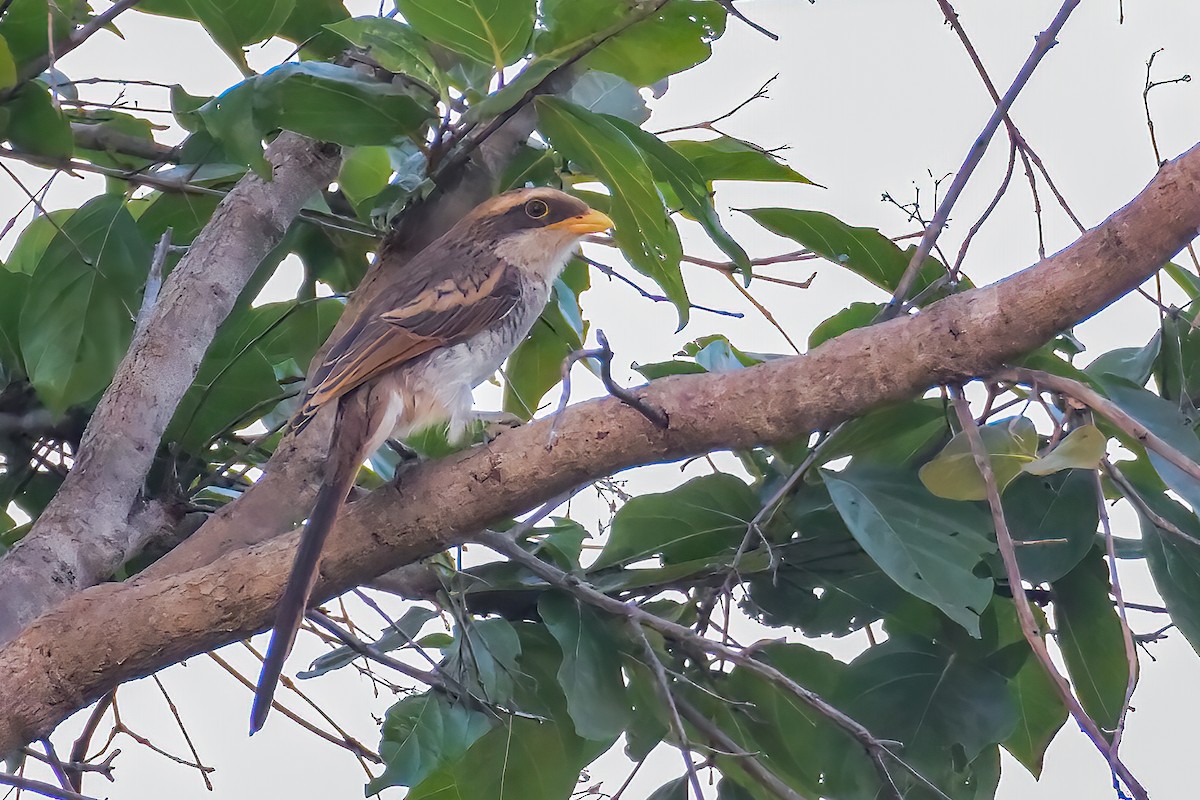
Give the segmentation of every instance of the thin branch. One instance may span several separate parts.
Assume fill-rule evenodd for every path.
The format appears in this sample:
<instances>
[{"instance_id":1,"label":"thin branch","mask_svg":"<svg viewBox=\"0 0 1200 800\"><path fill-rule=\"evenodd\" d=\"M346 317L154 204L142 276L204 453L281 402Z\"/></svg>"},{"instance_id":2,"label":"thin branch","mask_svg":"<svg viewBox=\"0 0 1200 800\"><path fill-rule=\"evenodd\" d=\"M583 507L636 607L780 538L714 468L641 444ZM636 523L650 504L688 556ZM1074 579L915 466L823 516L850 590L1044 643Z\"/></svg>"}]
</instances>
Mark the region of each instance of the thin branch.
<instances>
[{"instance_id":1,"label":"thin branch","mask_svg":"<svg viewBox=\"0 0 1200 800\"><path fill-rule=\"evenodd\" d=\"M1113 771L1129 789L1136 800L1149 800L1146 791L1119 758L1116 748L1110 744L1097 724L1084 710L1065 679L1055 668L1039 625L1033 614L1020 572L1015 546L1007 526L1000 499L1000 494L987 451L969 405L960 386L950 385L949 391L961 425L970 444L976 466L983 477L997 537L997 541L1022 632L1032 651L1074 719L1105 758Z\"/></svg>"},{"instance_id":2,"label":"thin branch","mask_svg":"<svg viewBox=\"0 0 1200 800\"><path fill-rule=\"evenodd\" d=\"M1118 564L1112 531L1099 470L1092 470L1096 491L1097 506L1105 543L1106 555L1108 560L1112 593L1120 622L1128 672L1126 691L1113 735L1111 747L1115 753L1119 749L1126 724L1127 715L1130 709L1132 696L1137 684L1139 667L1134 640L1129 624L1122 586L1119 579Z\"/></svg>"},{"instance_id":3,"label":"thin branch","mask_svg":"<svg viewBox=\"0 0 1200 800\"><path fill-rule=\"evenodd\" d=\"M716 117L706 121L659 130L653 133L657 136L688 130L699 129L713 130L715 124L731 117L756 100L768 98L768 87L780 77L778 72L762 84L751 96L740 102L730 110Z\"/></svg>"},{"instance_id":4,"label":"thin branch","mask_svg":"<svg viewBox=\"0 0 1200 800\"><path fill-rule=\"evenodd\" d=\"M761 34L766 36L774 41L778 41L780 37L776 34L749 19L739 10L734 6L734 0L718 0L728 13L738 19L751 28Z\"/></svg>"},{"instance_id":5,"label":"thin branch","mask_svg":"<svg viewBox=\"0 0 1200 800\"><path fill-rule=\"evenodd\" d=\"M367 659L388 667L404 675L436 688L447 689L446 683L442 676L434 672L422 670L393 658L377 648L345 631L324 613L316 609L310 609L305 616L315 624L328 632L336 639L351 650Z\"/></svg>"},{"instance_id":6,"label":"thin branch","mask_svg":"<svg viewBox=\"0 0 1200 800\"><path fill-rule=\"evenodd\" d=\"M1147 504L1141 494L1121 471L1107 459L1103 459L1101 465L1107 474L1124 496L1135 508L1142 515L1149 520L1158 528L1194 546L1200 547L1200 540L1184 531L1169 520L1159 514ZM1131 604L1125 604L1129 607L1135 607Z\"/></svg>"},{"instance_id":7,"label":"thin branch","mask_svg":"<svg viewBox=\"0 0 1200 800\"><path fill-rule=\"evenodd\" d=\"M70 790L64 789L49 783L26 778L0 771L0 785L6 785L14 787L20 790L29 791L58 800L94 800L94 799Z\"/></svg>"},{"instance_id":8,"label":"thin branch","mask_svg":"<svg viewBox=\"0 0 1200 800\"><path fill-rule=\"evenodd\" d=\"M748 752L699 710L682 698L676 698L676 704L681 714L685 718L711 742L731 757L739 759L741 768L765 788L781 800L806 800L802 796L764 766L756 754Z\"/></svg>"},{"instance_id":9,"label":"thin branch","mask_svg":"<svg viewBox=\"0 0 1200 800\"><path fill-rule=\"evenodd\" d=\"M640 413L656 427L664 430L669 427L669 416L665 410L651 406L632 392L616 383L611 374L612 361L614 354L603 331L597 328L596 337L601 346L599 354L595 357L600 361L601 381L609 393Z\"/></svg>"},{"instance_id":10,"label":"thin branch","mask_svg":"<svg viewBox=\"0 0 1200 800\"><path fill-rule=\"evenodd\" d=\"M888 317L894 316L899 313L939 235L949 218L950 212L984 154L995 131L1006 116L1013 103L1042 59L1056 43L1057 36L1080 0L1065 0L1049 27L1036 37L1034 48L970 149L966 158L938 206L899 283L889 306Z\"/></svg>"},{"instance_id":11,"label":"thin branch","mask_svg":"<svg viewBox=\"0 0 1200 800\"><path fill-rule=\"evenodd\" d=\"M177 708L158 675L154 674L152 678L167 704L168 708L177 724L190 751L207 790L211 793L214 789L208 774L212 769L203 766L196 748L184 724Z\"/></svg>"},{"instance_id":12,"label":"thin branch","mask_svg":"<svg viewBox=\"0 0 1200 800\"><path fill-rule=\"evenodd\" d=\"M726 277L738 292L762 315L764 319L778 331L796 354L800 354L801 350L783 327L766 307L752 295L749 291L733 274L727 273Z\"/></svg>"},{"instance_id":13,"label":"thin branch","mask_svg":"<svg viewBox=\"0 0 1200 800\"><path fill-rule=\"evenodd\" d=\"M634 636L639 642L647 661L647 665L652 671L655 677L656 692L669 711L670 725L678 741L678 746L684 761L686 772L696 800L703 800L704 795L695 766L690 755L691 748L671 688L670 682L658 657L645 634L640 623L631 618L627 622Z\"/></svg>"}]
</instances>

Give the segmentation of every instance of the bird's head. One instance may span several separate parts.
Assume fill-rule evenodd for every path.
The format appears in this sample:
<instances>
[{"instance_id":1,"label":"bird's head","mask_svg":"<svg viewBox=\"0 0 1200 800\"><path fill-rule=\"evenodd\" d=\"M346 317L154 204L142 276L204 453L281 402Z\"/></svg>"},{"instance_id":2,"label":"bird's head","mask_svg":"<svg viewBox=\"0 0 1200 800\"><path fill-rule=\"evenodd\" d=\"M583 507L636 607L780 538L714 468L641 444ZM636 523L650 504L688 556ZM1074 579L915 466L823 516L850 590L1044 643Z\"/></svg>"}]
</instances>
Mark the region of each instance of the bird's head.
<instances>
[{"instance_id":1,"label":"bird's head","mask_svg":"<svg viewBox=\"0 0 1200 800\"><path fill-rule=\"evenodd\" d=\"M537 274L548 282L556 277L583 236L609 229L614 224L607 215L591 208L581 200L556 189L538 187L510 191L486 201L471 213L465 222L475 228L480 240L495 242L495 253L513 265Z\"/></svg>"}]
</instances>

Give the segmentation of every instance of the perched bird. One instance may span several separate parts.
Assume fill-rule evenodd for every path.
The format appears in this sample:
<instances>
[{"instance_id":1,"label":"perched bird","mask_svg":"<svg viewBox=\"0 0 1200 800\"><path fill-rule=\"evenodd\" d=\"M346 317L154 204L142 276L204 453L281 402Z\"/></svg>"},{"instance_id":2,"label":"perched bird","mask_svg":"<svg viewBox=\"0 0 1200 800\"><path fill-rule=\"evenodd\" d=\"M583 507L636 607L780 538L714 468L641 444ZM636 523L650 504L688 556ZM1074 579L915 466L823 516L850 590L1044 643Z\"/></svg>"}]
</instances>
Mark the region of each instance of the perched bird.
<instances>
[{"instance_id":1,"label":"perched bird","mask_svg":"<svg viewBox=\"0 0 1200 800\"><path fill-rule=\"evenodd\" d=\"M321 549L364 460L391 435L402 437L429 426L448 422L450 440L460 440L472 420L472 388L491 376L526 336L546 304L553 283L584 235L613 227L610 218L558 189L536 188L511 191L485 201L405 265L361 311L310 378L307 392L292 424L300 431L327 405L337 409L322 485L301 537L290 578L277 607L275 626L259 679L251 715L251 735L263 726L286 658L294 642L318 574ZM377 258L385 270L389 244L385 241Z\"/></svg>"}]
</instances>

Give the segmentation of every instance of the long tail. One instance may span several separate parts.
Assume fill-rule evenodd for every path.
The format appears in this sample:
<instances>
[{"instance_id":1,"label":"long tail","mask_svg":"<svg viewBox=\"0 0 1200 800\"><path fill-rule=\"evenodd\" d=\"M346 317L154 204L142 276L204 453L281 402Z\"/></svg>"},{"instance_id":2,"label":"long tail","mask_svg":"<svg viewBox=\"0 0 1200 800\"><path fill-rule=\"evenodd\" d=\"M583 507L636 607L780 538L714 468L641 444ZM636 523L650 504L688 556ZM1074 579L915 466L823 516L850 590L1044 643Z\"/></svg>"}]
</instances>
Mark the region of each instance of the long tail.
<instances>
[{"instance_id":1,"label":"long tail","mask_svg":"<svg viewBox=\"0 0 1200 800\"><path fill-rule=\"evenodd\" d=\"M277 607L275 624L257 685L251 713L250 728L251 736L261 728L272 706L272 698L278 684L286 658L290 652L304 618L310 595L317 580L322 549L335 520L354 482L363 459L364 437L356 424L343 424L347 415L339 414L343 418L336 427L325 478L302 534L289 580Z\"/></svg>"}]
</instances>

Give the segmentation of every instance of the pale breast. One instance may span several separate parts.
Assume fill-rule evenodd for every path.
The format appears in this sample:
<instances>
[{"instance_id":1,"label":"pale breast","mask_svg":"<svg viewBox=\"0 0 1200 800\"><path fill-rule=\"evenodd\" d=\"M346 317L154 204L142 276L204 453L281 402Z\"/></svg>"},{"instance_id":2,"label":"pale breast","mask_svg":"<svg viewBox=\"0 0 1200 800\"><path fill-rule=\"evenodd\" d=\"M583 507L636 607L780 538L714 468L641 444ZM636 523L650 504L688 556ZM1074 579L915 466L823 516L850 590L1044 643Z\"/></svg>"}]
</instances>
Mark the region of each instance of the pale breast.
<instances>
[{"instance_id":1,"label":"pale breast","mask_svg":"<svg viewBox=\"0 0 1200 800\"><path fill-rule=\"evenodd\" d=\"M528 333L546 304L550 285L536 276L523 282L521 297L517 304L498 326L484 331L457 345L435 351L403 367L397 381L404 393L394 435L403 437L432 425L448 422L451 441L459 440L470 424L473 403L472 388L491 377Z\"/></svg>"}]
</instances>

